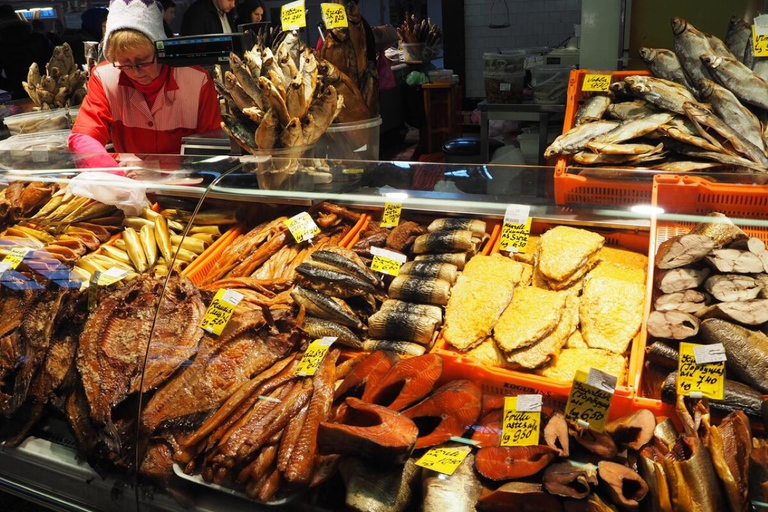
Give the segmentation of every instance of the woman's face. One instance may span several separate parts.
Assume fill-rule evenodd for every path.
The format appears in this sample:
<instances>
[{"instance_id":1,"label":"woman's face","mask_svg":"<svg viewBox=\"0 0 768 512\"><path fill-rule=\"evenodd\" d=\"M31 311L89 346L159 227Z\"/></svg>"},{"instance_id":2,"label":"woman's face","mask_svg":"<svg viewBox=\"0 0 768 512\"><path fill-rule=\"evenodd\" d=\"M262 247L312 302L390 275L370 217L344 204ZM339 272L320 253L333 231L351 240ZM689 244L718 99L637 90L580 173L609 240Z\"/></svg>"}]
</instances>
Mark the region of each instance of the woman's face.
<instances>
[{"instance_id":1,"label":"woman's face","mask_svg":"<svg viewBox=\"0 0 768 512\"><path fill-rule=\"evenodd\" d=\"M161 69L161 64L157 63L154 46L148 45L136 50L115 53L115 62L120 69L133 81L146 86L159 76Z\"/></svg>"},{"instance_id":2,"label":"woman's face","mask_svg":"<svg viewBox=\"0 0 768 512\"><path fill-rule=\"evenodd\" d=\"M264 11L265 10L261 7L257 7L251 14L251 22L256 23L261 22L263 17Z\"/></svg>"}]
</instances>

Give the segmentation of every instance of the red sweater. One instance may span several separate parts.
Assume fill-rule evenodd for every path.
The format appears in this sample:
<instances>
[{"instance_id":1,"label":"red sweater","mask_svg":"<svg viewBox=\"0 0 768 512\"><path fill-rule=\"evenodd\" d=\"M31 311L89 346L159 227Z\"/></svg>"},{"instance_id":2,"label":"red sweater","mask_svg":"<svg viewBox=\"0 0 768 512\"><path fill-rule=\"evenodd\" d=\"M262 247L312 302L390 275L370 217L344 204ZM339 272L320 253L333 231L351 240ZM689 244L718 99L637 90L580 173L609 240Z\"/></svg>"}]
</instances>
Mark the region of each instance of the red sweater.
<instances>
[{"instance_id":1,"label":"red sweater","mask_svg":"<svg viewBox=\"0 0 768 512\"><path fill-rule=\"evenodd\" d=\"M72 132L88 135L105 145L111 140L117 153L176 154L180 152L182 137L215 130L220 127L221 117L215 90L206 72L200 67L171 68L166 81L150 107L144 95L127 76L107 61L94 68L88 87L88 92L80 109Z\"/></svg>"}]
</instances>

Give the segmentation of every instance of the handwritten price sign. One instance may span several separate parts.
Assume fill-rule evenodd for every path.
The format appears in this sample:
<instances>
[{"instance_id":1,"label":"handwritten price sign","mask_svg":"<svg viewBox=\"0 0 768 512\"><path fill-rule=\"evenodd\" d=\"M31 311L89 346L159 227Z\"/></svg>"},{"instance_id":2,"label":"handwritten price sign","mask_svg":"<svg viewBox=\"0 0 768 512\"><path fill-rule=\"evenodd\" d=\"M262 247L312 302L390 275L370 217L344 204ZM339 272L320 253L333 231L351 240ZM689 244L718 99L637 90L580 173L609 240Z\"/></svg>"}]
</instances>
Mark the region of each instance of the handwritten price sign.
<instances>
[{"instance_id":1,"label":"handwritten price sign","mask_svg":"<svg viewBox=\"0 0 768 512\"><path fill-rule=\"evenodd\" d=\"M389 228L398 226L400 218L402 207L402 203L392 203L386 202L380 225L382 227Z\"/></svg>"},{"instance_id":2,"label":"handwritten price sign","mask_svg":"<svg viewBox=\"0 0 768 512\"><path fill-rule=\"evenodd\" d=\"M580 370L576 373L566 407L565 420L581 425L585 425L594 432L603 433L616 383L616 377L592 368L588 372Z\"/></svg>"},{"instance_id":3,"label":"handwritten price sign","mask_svg":"<svg viewBox=\"0 0 768 512\"><path fill-rule=\"evenodd\" d=\"M290 30L295 30L306 26L305 5L304 0L299 0L288 3L281 6L281 22L283 31Z\"/></svg>"},{"instance_id":4,"label":"handwritten price sign","mask_svg":"<svg viewBox=\"0 0 768 512\"><path fill-rule=\"evenodd\" d=\"M433 471L448 475L452 475L471 451L471 447L467 446L463 447L447 448L445 447L433 448L423 455L416 463L416 465Z\"/></svg>"},{"instance_id":5,"label":"handwritten price sign","mask_svg":"<svg viewBox=\"0 0 768 512\"><path fill-rule=\"evenodd\" d=\"M316 372L329 350L331 346L337 339L337 337L326 337L312 341L303 356L296 369L296 375L301 376L313 376Z\"/></svg>"},{"instance_id":6,"label":"handwritten price sign","mask_svg":"<svg viewBox=\"0 0 768 512\"><path fill-rule=\"evenodd\" d=\"M509 204L506 210L499 243L500 250L514 253L519 252L523 252L527 245L530 232L532 219L529 215L531 208L527 205L523 205Z\"/></svg>"},{"instance_id":7,"label":"handwritten price sign","mask_svg":"<svg viewBox=\"0 0 768 512\"><path fill-rule=\"evenodd\" d=\"M342 28L348 28L348 22L345 9L343 5L335 3L321 3L322 17L327 29Z\"/></svg>"},{"instance_id":8,"label":"handwritten price sign","mask_svg":"<svg viewBox=\"0 0 768 512\"><path fill-rule=\"evenodd\" d=\"M320 232L320 229L311 217L307 212L302 212L284 221L285 226L286 225L296 241L298 243L311 239Z\"/></svg>"},{"instance_id":9,"label":"handwritten price sign","mask_svg":"<svg viewBox=\"0 0 768 512\"><path fill-rule=\"evenodd\" d=\"M15 269L19 266L26 256L31 250L30 248L15 247L17 248L12 248L2 261L0 261L0 273L10 270Z\"/></svg>"},{"instance_id":10,"label":"handwritten price sign","mask_svg":"<svg viewBox=\"0 0 768 512\"><path fill-rule=\"evenodd\" d=\"M693 393L699 393L704 397L717 400L722 400L724 396L725 366L726 356L721 343L714 346L705 346L681 342L679 350L679 358L677 382L677 393L684 396L689 396Z\"/></svg>"},{"instance_id":11,"label":"handwritten price sign","mask_svg":"<svg viewBox=\"0 0 768 512\"><path fill-rule=\"evenodd\" d=\"M235 308L243 298L242 294L233 290L219 289L214 297L199 326L204 330L215 335L219 336L231 318Z\"/></svg>"},{"instance_id":12,"label":"handwritten price sign","mask_svg":"<svg viewBox=\"0 0 768 512\"><path fill-rule=\"evenodd\" d=\"M515 397L505 397L504 412L502 427L501 446L530 446L539 444L540 421L542 400L541 395L522 395Z\"/></svg>"},{"instance_id":13,"label":"handwritten price sign","mask_svg":"<svg viewBox=\"0 0 768 512\"><path fill-rule=\"evenodd\" d=\"M372 247L371 252L373 259L371 265L371 269L375 271L394 276L398 276L401 267L407 259L405 255L399 253L376 247Z\"/></svg>"},{"instance_id":14,"label":"handwritten price sign","mask_svg":"<svg viewBox=\"0 0 768 512\"><path fill-rule=\"evenodd\" d=\"M608 92L611 82L611 76L602 74L587 74L584 78L582 86L582 91L587 92Z\"/></svg>"}]
</instances>

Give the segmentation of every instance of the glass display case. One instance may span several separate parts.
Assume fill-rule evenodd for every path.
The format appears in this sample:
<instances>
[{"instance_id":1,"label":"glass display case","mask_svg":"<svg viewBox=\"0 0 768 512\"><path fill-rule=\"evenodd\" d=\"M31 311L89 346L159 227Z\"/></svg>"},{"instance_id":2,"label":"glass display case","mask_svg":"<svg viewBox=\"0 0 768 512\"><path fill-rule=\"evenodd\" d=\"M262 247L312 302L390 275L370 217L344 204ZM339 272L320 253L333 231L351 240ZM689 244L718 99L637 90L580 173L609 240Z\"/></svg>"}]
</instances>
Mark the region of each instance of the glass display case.
<instances>
[{"instance_id":1,"label":"glass display case","mask_svg":"<svg viewBox=\"0 0 768 512\"><path fill-rule=\"evenodd\" d=\"M553 168L241 157L124 156L117 168L82 168L86 158L63 154L0 154L0 179L6 187L0 200L3 331L0 340L0 484L4 490L60 510L252 510L262 508L321 510L363 509L416 510L445 496L497 509L504 500L539 498L560 507L565 494L553 495L548 487L510 490L500 483L539 476L558 459L592 464L628 448L637 452L649 439L626 440L626 423L648 419L622 420L642 407L658 418L674 415L674 406L662 400L659 377L647 378L646 347L660 338L657 328L677 328L672 318L657 319L649 334L649 315L671 309L659 306L653 262L659 243L684 233L713 210L724 213L743 229L727 242L729 250L754 253L749 265L768 262L755 239L764 238L767 193L757 186L745 193L736 176L621 175L623 179L654 181L650 204L557 206L546 179ZM575 382L592 386L590 367L607 377L610 409L603 411L616 453L607 454L581 440L583 433L602 430L568 400ZM526 423L527 435L551 425L554 440L541 435L524 456L509 446L502 418L516 412L504 396L534 395L536 422ZM655 488L618 498L589 479L581 498L596 501L659 499ZM451 477L419 459L434 448L446 448L445 460L471 451ZM624 482L648 480L647 474L617 463ZM727 198L741 193L753 198L747 208ZM760 388L753 378L739 374L740 382ZM590 170L607 178L622 170ZM698 259L716 257L713 244ZM747 414L758 423L759 408ZM620 494L631 486L617 483Z\"/></svg>"}]
</instances>

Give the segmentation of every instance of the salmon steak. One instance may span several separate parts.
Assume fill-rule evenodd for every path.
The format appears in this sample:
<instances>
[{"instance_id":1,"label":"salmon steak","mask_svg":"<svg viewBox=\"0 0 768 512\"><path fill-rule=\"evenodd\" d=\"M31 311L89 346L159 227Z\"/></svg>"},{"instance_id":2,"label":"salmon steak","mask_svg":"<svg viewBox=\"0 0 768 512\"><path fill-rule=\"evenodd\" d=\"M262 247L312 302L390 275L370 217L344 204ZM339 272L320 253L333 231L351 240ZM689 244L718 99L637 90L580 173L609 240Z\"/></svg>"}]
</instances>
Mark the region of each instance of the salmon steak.
<instances>
[{"instance_id":1,"label":"salmon steak","mask_svg":"<svg viewBox=\"0 0 768 512\"><path fill-rule=\"evenodd\" d=\"M366 403L354 397L350 397L346 399L347 407L341 423L321 422L318 432L318 447L321 454L361 455L378 462L384 461L401 464L408 458L417 441L418 429L415 423L405 415L383 406Z\"/></svg>"},{"instance_id":2,"label":"salmon steak","mask_svg":"<svg viewBox=\"0 0 768 512\"><path fill-rule=\"evenodd\" d=\"M495 481L514 480L531 476L539 472L555 459L557 451L547 446L538 445L534 446L525 446L503 447L498 446L481 448L477 453L475 462L477 471L485 477Z\"/></svg>"},{"instance_id":3,"label":"salmon steak","mask_svg":"<svg viewBox=\"0 0 768 512\"><path fill-rule=\"evenodd\" d=\"M432 390L442 374L443 359L437 354L426 354L424 355L399 361L381 379L375 386L367 387L362 397L363 401L388 407L394 410L400 411L428 395Z\"/></svg>"},{"instance_id":4,"label":"salmon steak","mask_svg":"<svg viewBox=\"0 0 768 512\"><path fill-rule=\"evenodd\" d=\"M403 412L404 416L414 421L419 428L419 435L415 446L416 450L447 442L452 437L461 435L475 424L480 414L482 405L482 391L478 385L468 380L456 380L450 382L439 389L433 394L419 403Z\"/></svg>"}]
</instances>

